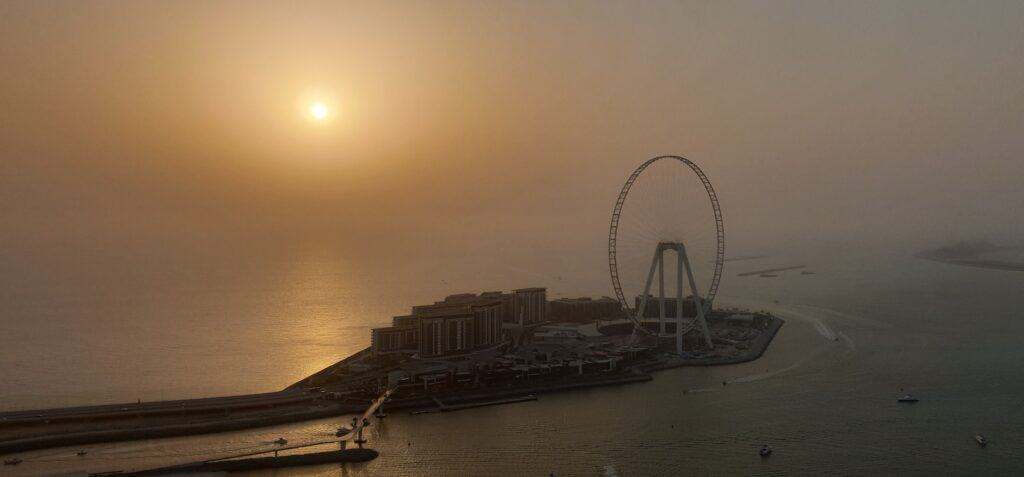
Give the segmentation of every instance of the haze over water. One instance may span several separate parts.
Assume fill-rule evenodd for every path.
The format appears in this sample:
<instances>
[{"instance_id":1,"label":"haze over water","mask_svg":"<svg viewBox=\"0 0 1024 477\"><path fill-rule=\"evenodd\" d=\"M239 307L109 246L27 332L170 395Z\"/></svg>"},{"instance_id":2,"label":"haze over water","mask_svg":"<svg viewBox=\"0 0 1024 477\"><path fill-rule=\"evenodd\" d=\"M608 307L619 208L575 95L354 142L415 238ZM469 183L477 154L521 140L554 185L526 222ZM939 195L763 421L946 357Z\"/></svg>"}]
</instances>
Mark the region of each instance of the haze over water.
<instances>
[{"instance_id":1,"label":"haze over water","mask_svg":"<svg viewBox=\"0 0 1024 477\"><path fill-rule=\"evenodd\" d=\"M712 368L686 368L657 373L651 383L544 395L536 402L425 416L397 413L372 428L371 441L383 456L370 464L340 470L332 466L278 471L284 475L574 475L779 474L860 474L1013 473L1021 467L1016 450L1024 441L1019 404L1022 354L1015 338L1021 333L1016 273L959 267L913 258L902 250L844 251L809 246L757 260L730 263L720 304L770 308L788 320L763 359L743 365ZM507 270L490 276L479 273L476 260L468 268L446 267L447 284L421 278L435 267L423 265L395 278L355 260L323 255L283 258L253 274L250 262L220 263L214 273L207 263L181 263L178 274L118 285L126 294L83 285L64 303L19 299L12 333L4 336L4 366L1 382L7 408L204 396L277 389L367 345L369 327L385 323L389 314L450 291L544 282L539 276ZM18 472L150 467L249 449L285 435L292 443L328 437L343 417L225 434L89 446L88 461L74 456L75 447L23 454L29 465ZM805 263L818 274L781 273L778 278L736 277L736 273L766 266ZM563 276L550 281L553 294L601 290L604 276L590 280ZM923 399L914 406L899 405L894 399L909 390ZM766 463L755 452L766 441L777 453ZM970 438L983 431L993 442L980 450ZM74 324L83 315L99 324L89 327ZM59 354L44 343L62 343ZM545 270L543 262L527 268Z\"/></svg>"},{"instance_id":2,"label":"haze over water","mask_svg":"<svg viewBox=\"0 0 1024 477\"><path fill-rule=\"evenodd\" d=\"M370 328L450 293L546 285L550 297L611 295L606 258L608 216L623 180L643 160L661 154L681 154L701 164L723 203L729 257L767 255L765 259L727 263L719 304L771 308L788 321L763 359L737 367L664 371L651 383L543 396L536 402L432 416L393 415L371 438L383 457L365 466L280 471L284 475L445 475L910 474L1018 474L1022 463L1020 273L964 268L911 258L920 250L966 239L1024 243L1018 211L1024 207L1024 5L1018 2L848 2L450 3L96 2L0 2L0 410L195 397L277 390L368 345ZM284 435L296 441L333 432L337 419L229 434L94 446L84 461L67 448L29 454L12 474L157 466L257 445ZM803 264L819 274L737 278L741 271ZM923 397L915 406L895 405L904 390ZM777 450L767 462L755 453L766 442ZM970 439L979 431L993 442L981 450ZM323 119L309 117L313 104L330 110Z\"/></svg>"}]
</instances>

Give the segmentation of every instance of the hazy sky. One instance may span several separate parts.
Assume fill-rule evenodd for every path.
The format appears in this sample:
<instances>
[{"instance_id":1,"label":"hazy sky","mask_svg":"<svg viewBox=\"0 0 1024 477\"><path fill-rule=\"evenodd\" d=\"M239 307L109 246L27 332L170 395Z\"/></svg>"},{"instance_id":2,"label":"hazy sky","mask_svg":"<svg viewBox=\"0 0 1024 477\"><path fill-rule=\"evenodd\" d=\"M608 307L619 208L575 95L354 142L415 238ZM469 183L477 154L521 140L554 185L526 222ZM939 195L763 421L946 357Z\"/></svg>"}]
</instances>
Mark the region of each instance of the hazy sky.
<instances>
[{"instance_id":1,"label":"hazy sky","mask_svg":"<svg viewBox=\"0 0 1024 477\"><path fill-rule=\"evenodd\" d=\"M342 237L384 244L494 242L505 247L603 245L608 217L622 181L638 163L657 154L681 154L701 164L721 195L730 242L740 249L796 239L938 241L977 236L1022 238L1018 212L1024 205L1024 2L788 2L271 2L5 1L0 5L0 241L10 254L27 247L73 247L78 243L157 243L192 237ZM306 113L312 100L331 107L331 120L315 124Z\"/></svg>"}]
</instances>

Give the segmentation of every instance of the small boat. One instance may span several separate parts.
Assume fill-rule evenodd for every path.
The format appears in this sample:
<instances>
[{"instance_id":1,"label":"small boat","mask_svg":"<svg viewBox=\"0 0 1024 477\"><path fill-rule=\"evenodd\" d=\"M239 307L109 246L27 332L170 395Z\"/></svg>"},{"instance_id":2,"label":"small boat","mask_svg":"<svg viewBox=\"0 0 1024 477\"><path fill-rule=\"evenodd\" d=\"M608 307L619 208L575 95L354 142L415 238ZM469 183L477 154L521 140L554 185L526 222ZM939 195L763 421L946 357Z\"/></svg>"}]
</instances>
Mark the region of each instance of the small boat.
<instances>
[{"instance_id":1,"label":"small boat","mask_svg":"<svg viewBox=\"0 0 1024 477\"><path fill-rule=\"evenodd\" d=\"M10 458L12 459L8 459L4 460L4 465L17 465L23 462L23 460L19 458Z\"/></svg>"},{"instance_id":2,"label":"small boat","mask_svg":"<svg viewBox=\"0 0 1024 477\"><path fill-rule=\"evenodd\" d=\"M288 443L288 441L284 438L280 438L272 442L278 445L284 445Z\"/></svg>"},{"instance_id":3,"label":"small boat","mask_svg":"<svg viewBox=\"0 0 1024 477\"><path fill-rule=\"evenodd\" d=\"M766 278L773 278L778 276L777 274L763 273L764 274L760 274L759 277Z\"/></svg>"},{"instance_id":4,"label":"small boat","mask_svg":"<svg viewBox=\"0 0 1024 477\"><path fill-rule=\"evenodd\" d=\"M76 452L77 457L78 456L83 456L87 454L87 452L83 450Z\"/></svg>"},{"instance_id":5,"label":"small boat","mask_svg":"<svg viewBox=\"0 0 1024 477\"><path fill-rule=\"evenodd\" d=\"M352 429L342 427L344 428L338 428L335 435L338 437L341 437L346 435L352 432Z\"/></svg>"},{"instance_id":6,"label":"small boat","mask_svg":"<svg viewBox=\"0 0 1024 477\"><path fill-rule=\"evenodd\" d=\"M914 397L910 394L905 394L905 395L899 398L898 397L898 402L905 403L915 403L919 401L919 399L915 397Z\"/></svg>"},{"instance_id":7,"label":"small boat","mask_svg":"<svg viewBox=\"0 0 1024 477\"><path fill-rule=\"evenodd\" d=\"M771 455L772 453L772 448L767 445L762 446L758 454L762 457L767 457Z\"/></svg>"},{"instance_id":8,"label":"small boat","mask_svg":"<svg viewBox=\"0 0 1024 477\"><path fill-rule=\"evenodd\" d=\"M988 442L987 438L980 434L974 436L975 441L982 447L986 446Z\"/></svg>"}]
</instances>

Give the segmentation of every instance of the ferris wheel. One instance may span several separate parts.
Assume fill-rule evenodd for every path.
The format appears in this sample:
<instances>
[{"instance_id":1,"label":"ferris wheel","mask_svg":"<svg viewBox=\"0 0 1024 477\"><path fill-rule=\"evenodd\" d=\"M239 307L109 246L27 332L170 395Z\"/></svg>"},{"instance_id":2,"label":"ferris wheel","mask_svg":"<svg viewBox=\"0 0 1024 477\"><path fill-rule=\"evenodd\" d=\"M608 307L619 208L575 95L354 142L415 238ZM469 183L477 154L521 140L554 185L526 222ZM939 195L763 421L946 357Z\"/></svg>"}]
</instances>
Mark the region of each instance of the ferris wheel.
<instances>
[{"instance_id":1,"label":"ferris wheel","mask_svg":"<svg viewBox=\"0 0 1024 477\"><path fill-rule=\"evenodd\" d=\"M611 280L617 299L638 330L646 330L644 321L652 317L647 304L653 300L659 314L660 334L666 334L665 252L675 251L677 257L676 272L675 327L678 348L681 353L682 334L700 325L710 348L711 342L704 316L710 311L721 281L725 253L724 228L719 201L707 176L694 162L679 156L659 156L646 161L634 170L623 186L613 209L608 239L608 255ZM682 306L685 300L692 301L697 315L684 321ZM658 294L655 301L652 288L656 270L658 274Z\"/></svg>"}]
</instances>

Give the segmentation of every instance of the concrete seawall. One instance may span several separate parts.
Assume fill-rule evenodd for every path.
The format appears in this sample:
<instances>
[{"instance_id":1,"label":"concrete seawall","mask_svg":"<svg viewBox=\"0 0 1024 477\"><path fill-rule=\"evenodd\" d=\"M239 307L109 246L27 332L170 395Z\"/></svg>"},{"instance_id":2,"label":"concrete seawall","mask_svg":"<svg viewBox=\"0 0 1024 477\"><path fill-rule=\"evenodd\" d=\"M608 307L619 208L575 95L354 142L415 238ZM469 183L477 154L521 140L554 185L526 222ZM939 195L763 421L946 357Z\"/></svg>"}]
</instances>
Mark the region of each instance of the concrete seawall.
<instances>
[{"instance_id":1,"label":"concrete seawall","mask_svg":"<svg viewBox=\"0 0 1024 477\"><path fill-rule=\"evenodd\" d=\"M530 386L522 386L509 388L491 389L470 393L462 393L409 399L404 401L398 399L387 405L389 409L419 409L436 407L435 397L448 405L452 406L482 401L521 396L531 394L539 394L579 389L644 382L654 379L648 374L620 373L612 375L580 380L572 380L560 383L552 382Z\"/></svg>"},{"instance_id":2,"label":"concrete seawall","mask_svg":"<svg viewBox=\"0 0 1024 477\"><path fill-rule=\"evenodd\" d=\"M362 412L363 407L338 403L333 403L329 407L308 411L268 416L229 418L222 420L199 423L186 423L134 428L89 431L36 436L19 439L0 441L0 454L6 454L48 448L108 442L182 436L232 431L260 427L264 427L345 414Z\"/></svg>"},{"instance_id":3,"label":"concrete seawall","mask_svg":"<svg viewBox=\"0 0 1024 477\"><path fill-rule=\"evenodd\" d=\"M778 332L784 324L784 320L774 316L770 325L756 338L755 338L747 352L740 356L717 358L703 358L689 359L679 362L674 362L660 363L642 367L643 371L650 372L681 367L704 366L715 366L737 364L753 361L761 357L764 353Z\"/></svg>"},{"instance_id":4,"label":"concrete seawall","mask_svg":"<svg viewBox=\"0 0 1024 477\"><path fill-rule=\"evenodd\" d=\"M367 347L313 374L287 387L286 390L293 389L298 389L317 385L318 380L330 374L337 369L344 366L353 361L355 361L371 353L371 349Z\"/></svg>"}]
</instances>

